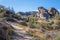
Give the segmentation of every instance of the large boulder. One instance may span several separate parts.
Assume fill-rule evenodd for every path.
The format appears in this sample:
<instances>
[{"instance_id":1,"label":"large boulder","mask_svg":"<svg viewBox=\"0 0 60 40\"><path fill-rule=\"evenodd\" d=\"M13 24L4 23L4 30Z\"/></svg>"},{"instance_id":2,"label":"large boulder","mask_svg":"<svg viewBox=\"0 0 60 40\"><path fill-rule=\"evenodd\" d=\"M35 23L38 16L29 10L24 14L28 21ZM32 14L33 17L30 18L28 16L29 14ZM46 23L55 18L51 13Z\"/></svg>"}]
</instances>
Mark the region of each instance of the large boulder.
<instances>
[{"instance_id":1,"label":"large boulder","mask_svg":"<svg viewBox=\"0 0 60 40\"><path fill-rule=\"evenodd\" d=\"M58 10L52 7L53 8L50 8L49 7L48 12L50 16L51 17L55 16L56 13L59 14Z\"/></svg>"},{"instance_id":2,"label":"large boulder","mask_svg":"<svg viewBox=\"0 0 60 40\"><path fill-rule=\"evenodd\" d=\"M48 10L43 7L38 7L38 11L37 15L38 19L48 19L53 17L54 16L56 15L54 14L59 14L58 10L52 7L48 9Z\"/></svg>"},{"instance_id":3,"label":"large boulder","mask_svg":"<svg viewBox=\"0 0 60 40\"><path fill-rule=\"evenodd\" d=\"M48 19L50 17L48 13L48 10L43 7L38 7L38 11L40 12L37 13L37 17L40 19Z\"/></svg>"}]
</instances>

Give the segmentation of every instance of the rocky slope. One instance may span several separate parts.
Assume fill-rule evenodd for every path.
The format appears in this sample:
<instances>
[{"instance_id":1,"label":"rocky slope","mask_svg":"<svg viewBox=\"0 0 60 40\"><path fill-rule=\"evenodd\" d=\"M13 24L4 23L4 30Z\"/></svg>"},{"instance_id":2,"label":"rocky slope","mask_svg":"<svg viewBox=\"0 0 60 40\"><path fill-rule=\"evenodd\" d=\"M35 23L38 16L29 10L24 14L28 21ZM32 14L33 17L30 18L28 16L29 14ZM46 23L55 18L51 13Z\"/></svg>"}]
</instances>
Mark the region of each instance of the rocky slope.
<instances>
[{"instance_id":1,"label":"rocky slope","mask_svg":"<svg viewBox=\"0 0 60 40\"><path fill-rule=\"evenodd\" d=\"M27 12L24 14L24 12L22 13L22 12L20 12L21 13L21 16L20 15L19 13L18 14L15 14L13 10L11 10L4 7L4 6L0 6L0 21L2 19L3 21L11 21L8 23L7 24L3 22L3 23L0 23L0 31L1 31L0 34L2 38L4 38L4 40L7 39L8 40L8 36L7 36L7 38L6 38L6 35L9 35L7 34L7 31L9 29L15 28L13 30L14 32L12 36L12 38L11 38L12 40L40 40L29 35L25 30L23 30L23 28L19 28L16 23L17 23L17 21L19 22L21 19L23 22L25 22L25 19L23 17L21 18L21 16L23 16L27 18L29 15L36 15L36 13L37 13L37 17L38 19L48 19L51 18L56 15L55 14L59 14L58 10L56 10L55 8L50 8L48 10L43 7L38 7L38 13L34 11L34 12L33 11L32 12ZM48 33L49 35L47 37L51 35ZM10 22L12 22L11 24ZM13 22L15 22L14 24ZM9 27L12 27L12 28ZM44 26L45 27L45 25ZM22 18L23 18L23 19ZM23 20L24 20L24 21ZM39 20L40 21L40 20ZM59 21L58 22L59 22ZM46 24L46 23L45 23ZM60 24L60 23L59 24ZM40 29L39 29L40 30ZM2 36L3 36L3 37Z\"/></svg>"},{"instance_id":2,"label":"rocky slope","mask_svg":"<svg viewBox=\"0 0 60 40\"><path fill-rule=\"evenodd\" d=\"M10 22L7 24L10 24L14 29L13 30L14 32L12 36L12 40L40 40L31 36L25 31L24 30L23 28L18 27L16 23L12 23Z\"/></svg>"},{"instance_id":3,"label":"rocky slope","mask_svg":"<svg viewBox=\"0 0 60 40\"><path fill-rule=\"evenodd\" d=\"M11 29L14 29L12 27L5 22L0 22L0 40L9 40L10 39L9 35L10 37L10 32L9 31L13 32L12 31Z\"/></svg>"}]
</instances>

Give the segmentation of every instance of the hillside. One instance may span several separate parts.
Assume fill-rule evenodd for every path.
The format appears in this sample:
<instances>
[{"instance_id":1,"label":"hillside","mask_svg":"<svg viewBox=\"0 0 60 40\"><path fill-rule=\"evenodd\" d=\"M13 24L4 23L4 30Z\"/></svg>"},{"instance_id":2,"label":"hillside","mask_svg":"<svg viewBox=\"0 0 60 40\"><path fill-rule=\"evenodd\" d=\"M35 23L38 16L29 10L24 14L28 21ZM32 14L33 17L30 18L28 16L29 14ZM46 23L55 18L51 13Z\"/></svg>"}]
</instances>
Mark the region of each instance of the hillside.
<instances>
[{"instance_id":1,"label":"hillside","mask_svg":"<svg viewBox=\"0 0 60 40\"><path fill-rule=\"evenodd\" d=\"M60 40L60 34L59 36L60 32L60 14L58 10L52 7L48 9L46 9L43 7L38 7L38 11L22 12L20 12L14 13L16 12L12 9L4 7L6 6L0 5L0 32L1 30L0 35L1 35L0 38L2 40ZM6 35L5 36L5 34L6 34Z\"/></svg>"}]
</instances>

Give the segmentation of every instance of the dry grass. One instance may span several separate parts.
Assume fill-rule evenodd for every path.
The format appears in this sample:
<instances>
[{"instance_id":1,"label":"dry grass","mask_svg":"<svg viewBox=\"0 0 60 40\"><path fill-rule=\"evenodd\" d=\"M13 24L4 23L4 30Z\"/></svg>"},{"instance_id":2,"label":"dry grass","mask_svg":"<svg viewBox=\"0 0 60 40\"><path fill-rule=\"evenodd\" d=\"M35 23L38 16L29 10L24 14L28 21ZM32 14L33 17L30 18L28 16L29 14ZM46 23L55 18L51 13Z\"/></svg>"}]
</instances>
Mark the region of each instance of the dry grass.
<instances>
[{"instance_id":1,"label":"dry grass","mask_svg":"<svg viewBox=\"0 0 60 40\"><path fill-rule=\"evenodd\" d=\"M29 29L31 30L27 32L34 37L36 37L40 39L40 40L44 40L45 38L43 34L42 33L38 33L40 32L36 29Z\"/></svg>"},{"instance_id":2,"label":"dry grass","mask_svg":"<svg viewBox=\"0 0 60 40\"><path fill-rule=\"evenodd\" d=\"M29 26L24 26L20 24L17 25L22 28L32 36L35 37L39 38L41 40L48 40L50 39L46 39L46 38L43 33L40 33L40 29L34 28L33 29L28 27ZM42 24L43 25L45 25L43 26L47 28L48 26L48 22L44 20L38 20L39 24L40 22L40 28ZM52 31L54 30L46 30L45 33Z\"/></svg>"},{"instance_id":3,"label":"dry grass","mask_svg":"<svg viewBox=\"0 0 60 40\"><path fill-rule=\"evenodd\" d=\"M18 26L22 28L31 35L31 36L36 37L40 39L45 40L45 38L43 34L39 32L41 30L36 29L32 29L30 28L19 24Z\"/></svg>"}]
</instances>

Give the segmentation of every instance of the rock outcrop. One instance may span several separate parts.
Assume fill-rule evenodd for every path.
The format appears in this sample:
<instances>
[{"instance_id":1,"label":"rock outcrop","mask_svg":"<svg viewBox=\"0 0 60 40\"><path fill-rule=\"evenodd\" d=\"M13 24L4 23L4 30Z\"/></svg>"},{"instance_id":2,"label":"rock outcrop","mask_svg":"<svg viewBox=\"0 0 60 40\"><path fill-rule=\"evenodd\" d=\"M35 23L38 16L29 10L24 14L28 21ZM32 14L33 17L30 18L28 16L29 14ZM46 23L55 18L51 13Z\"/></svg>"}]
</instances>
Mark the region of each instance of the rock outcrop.
<instances>
[{"instance_id":1,"label":"rock outcrop","mask_svg":"<svg viewBox=\"0 0 60 40\"><path fill-rule=\"evenodd\" d=\"M47 19L53 17L57 12L59 14L58 10L57 10L54 8L49 8L48 10L43 7L38 7L38 11L37 15L38 19Z\"/></svg>"},{"instance_id":2,"label":"rock outcrop","mask_svg":"<svg viewBox=\"0 0 60 40\"><path fill-rule=\"evenodd\" d=\"M37 13L37 17L41 19L48 19L49 17L48 10L43 7L38 7L38 11L40 12Z\"/></svg>"},{"instance_id":3,"label":"rock outcrop","mask_svg":"<svg viewBox=\"0 0 60 40\"><path fill-rule=\"evenodd\" d=\"M50 8L49 7L48 12L50 16L51 17L55 16L56 13L59 14L58 10L52 7L53 8Z\"/></svg>"}]
</instances>

